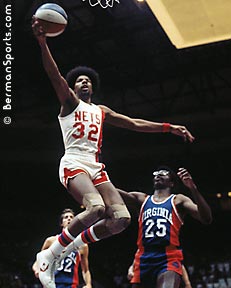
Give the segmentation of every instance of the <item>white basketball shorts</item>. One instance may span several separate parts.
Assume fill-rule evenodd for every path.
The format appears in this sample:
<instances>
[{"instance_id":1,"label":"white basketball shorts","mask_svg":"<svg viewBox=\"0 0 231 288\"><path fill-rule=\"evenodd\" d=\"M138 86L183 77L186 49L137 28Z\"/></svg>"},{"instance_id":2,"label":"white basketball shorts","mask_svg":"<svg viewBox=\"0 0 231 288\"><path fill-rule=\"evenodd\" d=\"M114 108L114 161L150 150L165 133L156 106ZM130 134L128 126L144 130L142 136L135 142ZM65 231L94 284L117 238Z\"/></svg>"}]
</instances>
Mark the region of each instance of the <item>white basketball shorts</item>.
<instances>
[{"instance_id":1,"label":"white basketball shorts","mask_svg":"<svg viewBox=\"0 0 231 288\"><path fill-rule=\"evenodd\" d=\"M103 170L106 166L102 163L96 162L95 156L91 155L70 153L66 153L61 159L59 169L59 175L61 183L67 188L68 180L68 179L72 178L81 173L83 173L88 174L94 185L96 186L105 182L110 182L109 176L108 176L107 172Z\"/></svg>"}]
</instances>

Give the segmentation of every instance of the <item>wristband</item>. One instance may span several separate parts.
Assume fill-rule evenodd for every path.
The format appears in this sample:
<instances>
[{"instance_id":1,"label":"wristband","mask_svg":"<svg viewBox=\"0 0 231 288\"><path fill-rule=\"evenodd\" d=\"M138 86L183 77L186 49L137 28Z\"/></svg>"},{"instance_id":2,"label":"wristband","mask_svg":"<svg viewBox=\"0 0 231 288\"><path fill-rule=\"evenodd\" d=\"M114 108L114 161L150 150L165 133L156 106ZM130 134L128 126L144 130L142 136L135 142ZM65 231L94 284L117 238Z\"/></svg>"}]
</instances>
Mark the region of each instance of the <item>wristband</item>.
<instances>
[{"instance_id":1,"label":"wristband","mask_svg":"<svg viewBox=\"0 0 231 288\"><path fill-rule=\"evenodd\" d=\"M170 123L163 123L162 130L163 133L171 132L170 131L171 128Z\"/></svg>"}]
</instances>

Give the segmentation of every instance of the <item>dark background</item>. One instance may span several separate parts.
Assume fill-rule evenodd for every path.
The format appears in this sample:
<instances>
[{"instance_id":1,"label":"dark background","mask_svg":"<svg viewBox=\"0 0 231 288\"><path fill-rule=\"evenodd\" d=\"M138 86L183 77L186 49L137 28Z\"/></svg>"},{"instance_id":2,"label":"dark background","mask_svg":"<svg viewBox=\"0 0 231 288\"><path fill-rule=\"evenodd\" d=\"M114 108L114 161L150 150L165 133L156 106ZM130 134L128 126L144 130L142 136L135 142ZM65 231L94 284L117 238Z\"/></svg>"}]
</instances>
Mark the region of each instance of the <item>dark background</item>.
<instances>
[{"instance_id":1,"label":"dark background","mask_svg":"<svg viewBox=\"0 0 231 288\"><path fill-rule=\"evenodd\" d=\"M98 5L91 7L88 1L69 0L67 1L51 1L62 6L66 11L69 18L68 26L63 34L57 37L48 39L50 48L63 76L76 65L87 65L97 69L101 78L101 93L92 100L96 103L103 103L116 111L130 116L150 120L185 125L197 139L193 144L185 143L178 137L171 134L150 134L138 133L106 126L104 130L103 159L111 179L115 186L128 190L137 190L152 193L152 171L159 165L167 165L175 169L183 166L189 169L201 192L212 207L214 220L211 226L203 226L191 219L186 219L186 224L182 231L182 241L187 258L206 257L230 255L230 215L231 204L226 192L231 191L230 176L230 156L231 80L231 49L230 40L178 50L171 43L145 2L141 3L131 0L122 0L111 8L103 9ZM14 59L12 66L12 110L9 112L13 122L9 125L3 125L1 116L1 192L2 196L0 214L2 234L1 241L1 268L19 273L26 278L33 277L29 267L46 236L59 232L58 217L63 208L70 207L79 212L79 206L73 201L59 181L58 174L59 161L63 153L62 137L57 118L59 111L59 104L41 63L40 50L31 32L30 21L35 10L46 1L35 1L17 0L12 7L13 34L11 39ZM121 234L91 246L91 265L98 280L101 276L100 263L120 262L124 270L131 263L133 254L136 248L136 218L134 217L131 226ZM3 1L0 8L3 13L5 5L11 1ZM216 196L217 192L223 194L219 200ZM4 36L4 29L0 32Z\"/></svg>"}]
</instances>

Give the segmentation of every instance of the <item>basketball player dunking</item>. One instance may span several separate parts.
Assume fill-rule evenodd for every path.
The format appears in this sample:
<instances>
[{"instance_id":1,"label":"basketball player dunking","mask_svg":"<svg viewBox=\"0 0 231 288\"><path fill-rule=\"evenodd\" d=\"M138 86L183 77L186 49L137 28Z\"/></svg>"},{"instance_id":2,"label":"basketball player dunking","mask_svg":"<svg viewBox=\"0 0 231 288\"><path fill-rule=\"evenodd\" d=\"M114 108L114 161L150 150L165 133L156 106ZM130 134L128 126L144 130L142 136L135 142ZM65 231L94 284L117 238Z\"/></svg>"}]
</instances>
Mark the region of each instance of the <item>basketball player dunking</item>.
<instances>
[{"instance_id":1,"label":"basketball player dunking","mask_svg":"<svg viewBox=\"0 0 231 288\"><path fill-rule=\"evenodd\" d=\"M58 117L62 132L65 149L65 153L60 162L60 181L72 196L79 204L84 206L86 210L76 216L68 226L48 249L40 252L37 256L38 264L40 268L39 276L40 280L45 287L51 288L55 287L53 279L53 269L56 260L65 248L69 244L74 240L72 244L78 247L86 243L94 242L121 232L130 224L130 214L119 193L111 182L104 168L104 164L100 163L98 158L102 141L102 128L104 122L119 127L141 132L155 133L162 132L170 132L181 137L185 140L193 142L194 138L188 130L184 126L153 122L140 119L131 118L113 111L108 107L101 105L94 105L91 100L93 92L97 91L99 80L98 75L93 69L86 67L76 67L68 73L66 79L61 75L48 47L45 34L35 17L33 20L32 27L34 34L37 39L41 49L43 64L56 93L61 106L59 117Z\"/></svg>"}]
</instances>

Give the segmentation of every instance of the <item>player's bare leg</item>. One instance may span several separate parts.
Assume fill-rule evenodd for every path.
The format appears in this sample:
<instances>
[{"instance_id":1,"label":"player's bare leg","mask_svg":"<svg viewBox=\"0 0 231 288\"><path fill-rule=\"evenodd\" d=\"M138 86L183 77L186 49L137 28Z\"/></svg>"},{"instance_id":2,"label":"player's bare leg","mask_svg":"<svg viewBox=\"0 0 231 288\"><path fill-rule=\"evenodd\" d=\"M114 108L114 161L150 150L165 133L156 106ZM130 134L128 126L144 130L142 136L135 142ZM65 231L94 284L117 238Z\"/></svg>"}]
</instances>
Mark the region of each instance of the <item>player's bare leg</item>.
<instances>
[{"instance_id":1,"label":"player's bare leg","mask_svg":"<svg viewBox=\"0 0 231 288\"><path fill-rule=\"evenodd\" d=\"M156 288L178 288L180 287L181 277L179 274L173 271L167 271L165 272L160 274L157 279Z\"/></svg>"},{"instance_id":2,"label":"player's bare leg","mask_svg":"<svg viewBox=\"0 0 231 288\"><path fill-rule=\"evenodd\" d=\"M125 204L124 204L123 200L120 195L111 182L107 182L97 186L97 188L104 201L106 209L105 214L102 220L100 220L93 225L88 228L90 226L85 225L85 230L76 237L73 242L69 244L65 253L69 253L66 251L71 251L76 249L85 243L88 244L99 240L104 239L121 232L129 225L130 221L130 215ZM73 231L78 232L75 230L73 220L68 227L70 230L68 231Z\"/></svg>"},{"instance_id":3,"label":"player's bare leg","mask_svg":"<svg viewBox=\"0 0 231 288\"><path fill-rule=\"evenodd\" d=\"M39 278L44 287L49 288L55 288L54 276L54 272L57 266L56 263L60 261L60 256L67 245L74 240L77 235L87 227L91 225L97 221L104 214L105 210L105 205L102 198L90 179L87 174L80 174L75 177L69 180L70 187L71 193L74 198L80 205L84 205L86 208L85 212L80 213L72 220L70 230L66 229L52 245L47 249L42 251L37 254L37 259L40 271L39 274Z\"/></svg>"}]
</instances>

